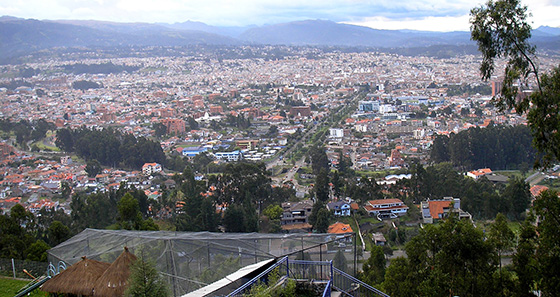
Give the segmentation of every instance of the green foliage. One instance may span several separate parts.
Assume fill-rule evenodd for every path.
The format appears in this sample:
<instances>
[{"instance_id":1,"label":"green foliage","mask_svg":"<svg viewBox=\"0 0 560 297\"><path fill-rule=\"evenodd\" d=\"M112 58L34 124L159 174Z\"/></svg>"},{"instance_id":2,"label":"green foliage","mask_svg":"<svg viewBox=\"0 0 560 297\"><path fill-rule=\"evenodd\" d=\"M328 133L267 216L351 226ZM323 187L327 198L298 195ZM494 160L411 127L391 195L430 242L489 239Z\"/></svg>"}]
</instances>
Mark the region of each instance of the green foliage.
<instances>
[{"instance_id":1,"label":"green foliage","mask_svg":"<svg viewBox=\"0 0 560 297\"><path fill-rule=\"evenodd\" d=\"M47 250L49 250L50 246L42 240L37 240L27 248L25 252L27 255L27 260L41 262L47 262Z\"/></svg>"},{"instance_id":2,"label":"green foliage","mask_svg":"<svg viewBox=\"0 0 560 297\"><path fill-rule=\"evenodd\" d=\"M81 231L86 228L93 228L102 229L116 222L117 212L117 199L116 195L110 195L107 193L93 193L91 194L79 193L74 195L71 203L72 230L76 233Z\"/></svg>"},{"instance_id":3,"label":"green foliage","mask_svg":"<svg viewBox=\"0 0 560 297\"><path fill-rule=\"evenodd\" d=\"M556 296L560 289L560 235L558 231L560 228L560 200L557 192L548 190L541 193L534 203L534 210L539 219L537 230L538 238L536 253L536 257L538 265L538 287L542 292L544 296Z\"/></svg>"},{"instance_id":4,"label":"green foliage","mask_svg":"<svg viewBox=\"0 0 560 297\"><path fill-rule=\"evenodd\" d=\"M140 169L143 164L147 162L155 162L163 164L166 159L160 144L142 137L136 137L131 134L124 134L116 130L109 128L101 130L91 130L84 127L76 130L61 129L57 131L57 139L56 143L58 147L66 151L70 152L74 151L79 156L87 160L96 160L103 165L110 166L115 166L119 165L136 169Z\"/></svg>"},{"instance_id":5,"label":"green foliage","mask_svg":"<svg viewBox=\"0 0 560 297\"><path fill-rule=\"evenodd\" d=\"M360 279L366 283L371 285L376 286L384 281L385 277L385 271L386 261L384 253L383 248L379 246L373 245L372 247L370 256L363 265L363 272L359 276Z\"/></svg>"},{"instance_id":6,"label":"green foliage","mask_svg":"<svg viewBox=\"0 0 560 297\"><path fill-rule=\"evenodd\" d=\"M333 266L345 272L349 272L348 269L347 260L344 255L343 250L339 249L335 255L333 259Z\"/></svg>"},{"instance_id":7,"label":"green foliage","mask_svg":"<svg viewBox=\"0 0 560 297\"><path fill-rule=\"evenodd\" d=\"M387 271L384 287L389 295L413 296L495 296L497 292L493 282L493 274L496 268L493 246L484 238L482 230L475 227L470 221L457 219L453 214L438 226L430 225L421 230L419 235L413 238L406 246L407 259L396 261L390 265Z\"/></svg>"},{"instance_id":8,"label":"green foliage","mask_svg":"<svg viewBox=\"0 0 560 297\"><path fill-rule=\"evenodd\" d=\"M528 112L527 117L533 137L533 144L539 152L544 153L538 163L546 167L560 159L560 133L557 131L560 126L560 67L555 67L550 74L543 74L541 78L541 84L542 92L534 92L531 96L532 107Z\"/></svg>"},{"instance_id":9,"label":"green foliage","mask_svg":"<svg viewBox=\"0 0 560 297\"><path fill-rule=\"evenodd\" d=\"M8 278L0 277L0 297L11 297L15 296L18 291L22 288L26 286L31 280L24 280ZM30 294L25 296L32 297L40 297L38 296L44 297L48 296L48 293L38 290L33 290Z\"/></svg>"},{"instance_id":10,"label":"green foliage","mask_svg":"<svg viewBox=\"0 0 560 297\"><path fill-rule=\"evenodd\" d=\"M513 291L515 292L514 296L524 297L527 296L535 296L531 293L535 290L535 281L537 278L538 265L535 253L536 252L537 236L536 229L534 225L534 217L530 216L522 224L516 251L512 258L513 262L513 270L517 276L518 281L515 284Z\"/></svg>"},{"instance_id":11,"label":"green foliage","mask_svg":"<svg viewBox=\"0 0 560 297\"><path fill-rule=\"evenodd\" d=\"M321 146L313 146L308 152L308 156L312 166L313 172L313 173L317 175L320 173L321 169L325 169L328 173L329 165L329 163L328 158L325 151L325 148Z\"/></svg>"},{"instance_id":12,"label":"green foliage","mask_svg":"<svg viewBox=\"0 0 560 297\"><path fill-rule=\"evenodd\" d=\"M78 90L84 90L93 89L97 89L102 87L102 84L91 81L81 80L77 81L72 82L72 88Z\"/></svg>"},{"instance_id":13,"label":"green foliage","mask_svg":"<svg viewBox=\"0 0 560 297\"><path fill-rule=\"evenodd\" d=\"M268 207L263 210L263 215L267 216L268 218L272 220L279 219L281 218L283 211L282 207L279 205L269 205Z\"/></svg>"},{"instance_id":14,"label":"green foliage","mask_svg":"<svg viewBox=\"0 0 560 297\"><path fill-rule=\"evenodd\" d=\"M94 177L102 172L103 169L98 161L94 159L94 160L87 161L86 165L85 170L88 175L88 177Z\"/></svg>"},{"instance_id":15,"label":"green foliage","mask_svg":"<svg viewBox=\"0 0 560 297\"><path fill-rule=\"evenodd\" d=\"M486 84L474 85L467 84L463 84L461 85L446 85L444 86L448 89L447 91L447 95L450 96L462 96L463 94L472 95L480 94L483 95L491 95L492 91L492 89L490 85Z\"/></svg>"},{"instance_id":16,"label":"green foliage","mask_svg":"<svg viewBox=\"0 0 560 297\"><path fill-rule=\"evenodd\" d=\"M56 128L52 122L48 122L44 119L40 119L36 121L31 121L21 120L16 123L11 121L7 119L0 119L0 130L7 133L12 132L16 135L16 143L25 148L28 141L37 141L45 138L47 131L52 130Z\"/></svg>"},{"instance_id":17,"label":"green foliage","mask_svg":"<svg viewBox=\"0 0 560 297\"><path fill-rule=\"evenodd\" d=\"M551 75L539 76L535 53L536 49L529 41L531 34L531 27L527 21L527 7L521 4L520 0L489 0L486 5L471 9L471 38L476 41L483 58L480 68L483 79L490 79L494 71L494 61L504 57L507 61L501 93L494 100L498 107L503 110L514 108L519 115L528 111L528 122L534 137L534 145L543 155L534 165L539 166L549 166L560 157L560 135L557 128L560 122L558 106L560 90L560 70L558 66L554 68ZM536 89L530 96L519 96L520 92L529 89ZM532 79L536 80L536 88L531 87Z\"/></svg>"},{"instance_id":18,"label":"green foliage","mask_svg":"<svg viewBox=\"0 0 560 297\"><path fill-rule=\"evenodd\" d=\"M462 131L456 134L451 134L449 138L445 136L436 136L432 149L430 153L431 159L434 163L447 162L452 162L454 166L463 168L465 170L470 170L482 168L492 168L493 170L514 169L519 168L522 163L533 163L535 159L536 153L532 146L532 137L529 129L522 125L512 127L490 125L489 127L483 129L477 127Z\"/></svg>"},{"instance_id":19,"label":"green foliage","mask_svg":"<svg viewBox=\"0 0 560 297\"><path fill-rule=\"evenodd\" d=\"M148 230L155 231L159 230L158 226L155 224L151 218L144 220L140 208L139 201L129 192L123 195L117 204L118 214L117 220L118 224L118 228L122 229L131 230Z\"/></svg>"},{"instance_id":20,"label":"green foliage","mask_svg":"<svg viewBox=\"0 0 560 297\"><path fill-rule=\"evenodd\" d=\"M324 203L328 201L330 197L330 189L328 171L324 168L322 168L319 172L316 177L316 180L313 189L315 193L315 197L316 197L318 201L320 201Z\"/></svg>"},{"instance_id":21,"label":"green foliage","mask_svg":"<svg viewBox=\"0 0 560 297\"><path fill-rule=\"evenodd\" d=\"M62 222L58 221L53 221L48 228L48 235L49 241L52 246L55 246L64 241L70 237L70 231L69 227L63 224Z\"/></svg>"},{"instance_id":22,"label":"green foliage","mask_svg":"<svg viewBox=\"0 0 560 297\"><path fill-rule=\"evenodd\" d=\"M130 266L131 273L129 277L127 288L124 295L128 297L165 297L170 295L167 283L163 279L159 274L154 265L139 258Z\"/></svg>"},{"instance_id":23,"label":"green foliage","mask_svg":"<svg viewBox=\"0 0 560 297\"><path fill-rule=\"evenodd\" d=\"M331 212L328 211L326 207L323 207L319 209L315 222L313 225L313 229L318 233L327 233L330 223L332 215Z\"/></svg>"}]
</instances>

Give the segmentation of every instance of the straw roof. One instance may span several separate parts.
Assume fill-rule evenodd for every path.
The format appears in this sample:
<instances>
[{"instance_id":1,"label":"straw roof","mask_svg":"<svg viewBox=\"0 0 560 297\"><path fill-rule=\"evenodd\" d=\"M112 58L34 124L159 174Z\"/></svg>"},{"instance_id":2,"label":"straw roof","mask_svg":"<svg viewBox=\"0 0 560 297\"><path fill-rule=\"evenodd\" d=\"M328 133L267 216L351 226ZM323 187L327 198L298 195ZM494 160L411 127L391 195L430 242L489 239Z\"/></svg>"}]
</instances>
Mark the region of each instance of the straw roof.
<instances>
[{"instance_id":1,"label":"straw roof","mask_svg":"<svg viewBox=\"0 0 560 297\"><path fill-rule=\"evenodd\" d=\"M46 292L89 296L93 296L93 289L95 282L105 271L110 265L109 263L89 259L84 256L80 261L68 267L68 268L47 281L42 285L41 290Z\"/></svg>"},{"instance_id":2,"label":"straw roof","mask_svg":"<svg viewBox=\"0 0 560 297\"><path fill-rule=\"evenodd\" d=\"M135 255L129 252L126 246L121 254L107 269L99 279L95 282L94 289L94 296L103 297L122 297L128 284L128 279L130 275L130 265L137 260Z\"/></svg>"}]
</instances>

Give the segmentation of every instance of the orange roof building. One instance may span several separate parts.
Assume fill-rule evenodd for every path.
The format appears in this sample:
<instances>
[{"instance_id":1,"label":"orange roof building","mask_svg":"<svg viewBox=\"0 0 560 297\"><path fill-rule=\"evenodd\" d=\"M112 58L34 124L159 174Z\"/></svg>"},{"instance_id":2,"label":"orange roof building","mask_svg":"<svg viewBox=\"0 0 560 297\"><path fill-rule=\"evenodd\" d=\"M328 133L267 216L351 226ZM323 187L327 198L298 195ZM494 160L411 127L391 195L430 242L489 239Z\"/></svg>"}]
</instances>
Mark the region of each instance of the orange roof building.
<instances>
[{"instance_id":1,"label":"orange roof building","mask_svg":"<svg viewBox=\"0 0 560 297\"><path fill-rule=\"evenodd\" d=\"M480 169L468 172L467 175L468 176L474 179L478 179L481 177L492 173L492 170L488 168L483 168L485 169Z\"/></svg>"},{"instance_id":2,"label":"orange roof building","mask_svg":"<svg viewBox=\"0 0 560 297\"><path fill-rule=\"evenodd\" d=\"M340 222L336 222L328 227L328 229L327 233L332 234L336 234L353 233L353 231L350 225Z\"/></svg>"},{"instance_id":3,"label":"orange roof building","mask_svg":"<svg viewBox=\"0 0 560 297\"><path fill-rule=\"evenodd\" d=\"M460 219L472 219L470 214L461 210L460 205L460 198L445 197L445 198L438 200L430 200L421 202L421 210L424 224L431 224L438 220L442 219L448 216L449 213L452 212L458 213Z\"/></svg>"}]
</instances>

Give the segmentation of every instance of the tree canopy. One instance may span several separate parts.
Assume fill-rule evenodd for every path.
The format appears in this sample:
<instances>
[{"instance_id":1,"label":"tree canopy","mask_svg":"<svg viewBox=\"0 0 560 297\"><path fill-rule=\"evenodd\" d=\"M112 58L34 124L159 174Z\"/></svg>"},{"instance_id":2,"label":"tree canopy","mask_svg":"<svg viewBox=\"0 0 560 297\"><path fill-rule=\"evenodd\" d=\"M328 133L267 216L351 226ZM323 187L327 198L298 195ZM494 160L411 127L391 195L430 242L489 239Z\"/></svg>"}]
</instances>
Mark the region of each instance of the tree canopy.
<instances>
[{"instance_id":1,"label":"tree canopy","mask_svg":"<svg viewBox=\"0 0 560 297\"><path fill-rule=\"evenodd\" d=\"M534 165L547 167L560 158L560 135L558 129L560 125L559 105L560 101L560 70L558 65L550 73L540 76L536 55L536 47L528 43L531 36L531 27L527 20L529 15L527 6L522 5L520 0L489 0L486 4L471 10L471 38L477 42L479 50L483 57L480 68L483 79L488 80L494 73L496 60L503 58L507 60L500 94L494 97L494 101L501 110L514 109L518 114L528 113L528 123L534 137L533 142L535 146L542 154ZM531 91L530 95L526 95L525 91Z\"/></svg>"}]
</instances>

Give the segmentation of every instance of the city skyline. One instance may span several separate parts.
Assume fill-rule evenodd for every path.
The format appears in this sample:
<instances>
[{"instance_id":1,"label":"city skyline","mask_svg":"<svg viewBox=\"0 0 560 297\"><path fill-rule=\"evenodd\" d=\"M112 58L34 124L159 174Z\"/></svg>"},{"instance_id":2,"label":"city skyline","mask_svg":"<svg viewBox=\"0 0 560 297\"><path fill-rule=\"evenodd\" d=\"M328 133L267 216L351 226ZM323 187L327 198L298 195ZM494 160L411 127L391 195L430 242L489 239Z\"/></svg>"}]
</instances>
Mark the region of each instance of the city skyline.
<instances>
[{"instance_id":1,"label":"city skyline","mask_svg":"<svg viewBox=\"0 0 560 297\"><path fill-rule=\"evenodd\" d=\"M219 0L201 2L197 1L165 0L156 1L148 0L120 0L116 1L94 0L73 1L69 0L50 0L44 1L34 0L17 2L0 0L0 15L47 20L93 20L119 22L160 23L175 23L194 21L216 26L257 26L312 19L320 19L381 29L408 29L430 31L469 31L469 12L471 8L482 5L483 1L474 2L465 0L456 1L442 0L421 1L417 0L401 1L370 1L354 0L342 1L338 0L322 1L314 0L305 2L289 0L285 1L271 0L262 1L246 0L235 1ZM541 26L560 27L560 20L556 17L560 12L560 0L536 0L525 4L532 15L529 19L534 28Z\"/></svg>"}]
</instances>

